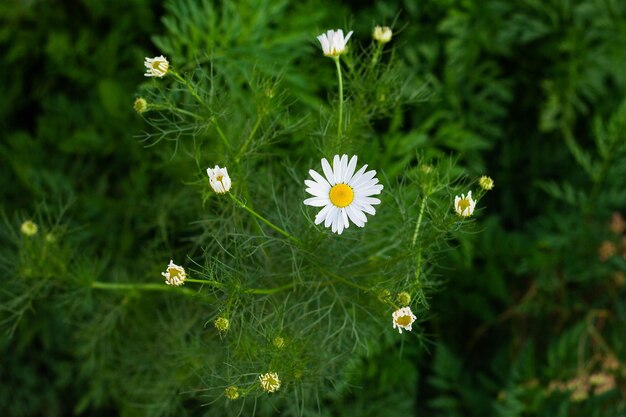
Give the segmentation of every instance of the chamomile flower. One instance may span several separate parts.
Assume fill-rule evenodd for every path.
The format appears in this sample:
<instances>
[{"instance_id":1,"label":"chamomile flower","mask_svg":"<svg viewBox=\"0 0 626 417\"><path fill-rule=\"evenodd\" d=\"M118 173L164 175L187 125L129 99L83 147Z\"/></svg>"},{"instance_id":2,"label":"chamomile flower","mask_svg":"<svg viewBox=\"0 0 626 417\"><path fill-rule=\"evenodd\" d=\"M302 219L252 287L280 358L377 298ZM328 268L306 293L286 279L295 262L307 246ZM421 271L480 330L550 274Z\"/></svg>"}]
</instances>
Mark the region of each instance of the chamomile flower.
<instances>
[{"instance_id":1,"label":"chamomile flower","mask_svg":"<svg viewBox=\"0 0 626 417\"><path fill-rule=\"evenodd\" d=\"M186 273L183 267L177 265L171 260L166 271L161 273L165 278L165 284L173 286L181 286L184 284L186 277Z\"/></svg>"},{"instance_id":2,"label":"chamomile flower","mask_svg":"<svg viewBox=\"0 0 626 417\"><path fill-rule=\"evenodd\" d=\"M376 26L374 30L372 35L375 40L381 43L388 43L392 38L393 33L390 27L386 26L382 27L380 26Z\"/></svg>"},{"instance_id":3,"label":"chamomile flower","mask_svg":"<svg viewBox=\"0 0 626 417\"><path fill-rule=\"evenodd\" d=\"M144 66L148 69L144 75L147 77L162 77L166 75L169 69L169 63L167 59L162 55L157 57L151 58L145 58Z\"/></svg>"},{"instance_id":4,"label":"chamomile flower","mask_svg":"<svg viewBox=\"0 0 626 417\"><path fill-rule=\"evenodd\" d=\"M221 194L225 193L229 191L231 187L231 180L229 176L226 168L220 168L217 164L214 169L208 168L207 173L209 177L211 187L216 193Z\"/></svg>"},{"instance_id":5,"label":"chamomile flower","mask_svg":"<svg viewBox=\"0 0 626 417\"><path fill-rule=\"evenodd\" d=\"M486 191L488 191L494 188L494 182L492 178L488 176L482 176L479 180L479 184L482 189Z\"/></svg>"},{"instance_id":6,"label":"chamomile flower","mask_svg":"<svg viewBox=\"0 0 626 417\"><path fill-rule=\"evenodd\" d=\"M323 207L316 216L315 225L323 222L325 227L330 227L332 232L340 234L350 225L350 221L362 228L367 221L365 212L373 216L376 212L372 205L380 204L380 200L370 196L380 194L383 188L376 177L376 170L365 171L368 165L365 165L355 173L357 161L357 156L353 156L348 162L348 156L344 154L343 156L335 155L332 168L327 160L323 158L321 163L325 178L317 172L311 169L309 173L313 180L305 179L306 191L314 197L304 199L304 204L316 207Z\"/></svg>"},{"instance_id":7,"label":"chamomile flower","mask_svg":"<svg viewBox=\"0 0 626 417\"><path fill-rule=\"evenodd\" d=\"M402 335L402 328L411 332L413 323L417 317L413 313L410 308L407 306L397 310L392 314L393 322L393 329L397 328Z\"/></svg>"},{"instance_id":8,"label":"chamomile flower","mask_svg":"<svg viewBox=\"0 0 626 417\"><path fill-rule=\"evenodd\" d=\"M337 30L328 30L327 32L317 36L317 38L321 45L323 50L324 55L328 57L336 57L344 53L346 48L347 43L354 31L350 31L344 39L343 30L339 29Z\"/></svg>"},{"instance_id":9,"label":"chamomile flower","mask_svg":"<svg viewBox=\"0 0 626 417\"><path fill-rule=\"evenodd\" d=\"M259 381L262 388L265 392L272 393L278 391L281 385L279 377L277 373L273 372L269 372L259 376Z\"/></svg>"},{"instance_id":10,"label":"chamomile flower","mask_svg":"<svg viewBox=\"0 0 626 417\"><path fill-rule=\"evenodd\" d=\"M461 197L457 196L455 198L454 207L455 205L455 210L459 216L468 217L472 215L474 211L476 205L476 201L472 199L471 193L473 192L469 191L467 195L461 194Z\"/></svg>"}]
</instances>

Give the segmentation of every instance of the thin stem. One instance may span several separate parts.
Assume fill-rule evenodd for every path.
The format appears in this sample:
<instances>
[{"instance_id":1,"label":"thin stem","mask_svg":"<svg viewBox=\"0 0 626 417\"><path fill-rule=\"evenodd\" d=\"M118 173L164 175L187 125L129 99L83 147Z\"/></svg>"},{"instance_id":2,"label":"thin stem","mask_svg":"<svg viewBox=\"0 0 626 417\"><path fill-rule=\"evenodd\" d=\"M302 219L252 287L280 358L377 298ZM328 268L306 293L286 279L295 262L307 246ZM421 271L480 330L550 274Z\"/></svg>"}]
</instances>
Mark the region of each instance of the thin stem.
<instances>
[{"instance_id":1,"label":"thin stem","mask_svg":"<svg viewBox=\"0 0 626 417\"><path fill-rule=\"evenodd\" d=\"M261 116L257 116L257 119L255 124L253 128L248 137L238 152L236 159L237 163L238 162L256 133L260 125L262 120Z\"/></svg>"},{"instance_id":2,"label":"thin stem","mask_svg":"<svg viewBox=\"0 0 626 417\"><path fill-rule=\"evenodd\" d=\"M273 288L253 288L245 289L243 293L256 294L273 294L285 290L293 288L295 284L292 283ZM224 288L225 286L224 284L213 280L195 279L186 279L185 282L189 282L198 283L209 285L218 288Z\"/></svg>"},{"instance_id":3,"label":"thin stem","mask_svg":"<svg viewBox=\"0 0 626 417\"><path fill-rule=\"evenodd\" d=\"M232 150L232 148L229 141L220 127L215 117L212 117L211 120L215 127L218 134L225 145L229 150Z\"/></svg>"},{"instance_id":4,"label":"thin stem","mask_svg":"<svg viewBox=\"0 0 626 417\"><path fill-rule=\"evenodd\" d=\"M417 221L412 240L412 246L415 247L416 242L418 234L420 229L427 200L428 196L429 195L425 195L422 201L419 212Z\"/></svg>"},{"instance_id":5,"label":"thin stem","mask_svg":"<svg viewBox=\"0 0 626 417\"><path fill-rule=\"evenodd\" d=\"M230 196L237 205L244 209L257 218L273 229L299 245L302 242L298 239L279 227L274 224L256 212L256 211L249 207L242 201L237 198L233 194L229 193Z\"/></svg>"},{"instance_id":6,"label":"thin stem","mask_svg":"<svg viewBox=\"0 0 626 417\"><path fill-rule=\"evenodd\" d=\"M155 104L149 104L148 107L149 110L168 110L172 112L175 112L189 116L199 120L203 119L203 117L195 113L182 109L177 108L172 106L166 106Z\"/></svg>"},{"instance_id":7,"label":"thin stem","mask_svg":"<svg viewBox=\"0 0 626 417\"><path fill-rule=\"evenodd\" d=\"M372 58L371 65L372 68L376 65L380 56L380 54L383 48L383 44L381 42L377 42L377 46L373 56Z\"/></svg>"},{"instance_id":8,"label":"thin stem","mask_svg":"<svg viewBox=\"0 0 626 417\"><path fill-rule=\"evenodd\" d=\"M320 272L329 276L335 279L336 280L341 282L352 287L359 289L365 292L370 292L370 289L368 288L355 283L337 274L330 271L328 271L322 268L319 268Z\"/></svg>"},{"instance_id":9,"label":"thin stem","mask_svg":"<svg viewBox=\"0 0 626 417\"><path fill-rule=\"evenodd\" d=\"M119 291L139 290L142 291L177 291L189 295L196 295L195 291L185 288L168 286L161 283L113 283L94 281L91 285L92 288L97 289Z\"/></svg>"},{"instance_id":10,"label":"thin stem","mask_svg":"<svg viewBox=\"0 0 626 417\"><path fill-rule=\"evenodd\" d=\"M171 70L170 71L174 77L185 85L191 94L203 107L208 109L208 108L206 104L199 96L193 87L186 78L184 78L175 71Z\"/></svg>"},{"instance_id":11,"label":"thin stem","mask_svg":"<svg viewBox=\"0 0 626 417\"><path fill-rule=\"evenodd\" d=\"M340 62L340 57L336 55L333 59L336 65L339 87L339 109L338 118L337 141L337 150L340 151L341 149L342 136L341 134L342 130L343 118L343 86L341 69Z\"/></svg>"}]
</instances>

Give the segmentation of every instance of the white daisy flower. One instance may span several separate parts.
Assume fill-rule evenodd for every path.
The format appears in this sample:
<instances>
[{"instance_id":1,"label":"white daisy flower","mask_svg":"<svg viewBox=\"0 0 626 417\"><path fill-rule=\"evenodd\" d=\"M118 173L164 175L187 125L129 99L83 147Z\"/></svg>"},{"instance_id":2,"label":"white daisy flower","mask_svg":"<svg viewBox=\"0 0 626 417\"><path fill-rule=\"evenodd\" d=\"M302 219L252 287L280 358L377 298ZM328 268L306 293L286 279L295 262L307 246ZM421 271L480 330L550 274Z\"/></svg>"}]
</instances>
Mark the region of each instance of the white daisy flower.
<instances>
[{"instance_id":1,"label":"white daisy flower","mask_svg":"<svg viewBox=\"0 0 626 417\"><path fill-rule=\"evenodd\" d=\"M335 57L340 55L345 52L347 42L353 33L353 31L350 31L345 38L342 29L335 30L328 30L327 33L324 33L318 36L317 37L322 47L324 55L330 57Z\"/></svg>"},{"instance_id":2,"label":"white daisy flower","mask_svg":"<svg viewBox=\"0 0 626 417\"><path fill-rule=\"evenodd\" d=\"M162 55L157 57L151 58L145 58L144 66L148 69L144 75L148 77L162 77L166 75L168 71L169 67L169 63L167 59Z\"/></svg>"},{"instance_id":3,"label":"white daisy flower","mask_svg":"<svg viewBox=\"0 0 626 417\"><path fill-rule=\"evenodd\" d=\"M229 191L231 187L231 180L229 176L226 168L220 168L217 164L214 169L208 168L207 173L209 177L211 187L216 193L221 194L225 193Z\"/></svg>"},{"instance_id":4,"label":"white daisy flower","mask_svg":"<svg viewBox=\"0 0 626 417\"><path fill-rule=\"evenodd\" d=\"M166 278L165 283L172 286L181 286L184 284L186 277L186 273L183 267L174 264L171 259L166 271L161 274Z\"/></svg>"},{"instance_id":5,"label":"white daisy flower","mask_svg":"<svg viewBox=\"0 0 626 417\"><path fill-rule=\"evenodd\" d=\"M324 157L321 161L322 168L326 178L311 169L309 173L313 180L305 180L306 191L315 197L305 199L303 204L322 208L315 218L315 225L324 222L324 227L330 227L332 232L341 234L345 228L349 227L349 220L359 227L363 227L367 221L364 212L374 216L376 212L372 205L380 204L380 200L370 196L380 194L383 188L376 177L376 171L372 170L365 172L367 165L365 165L355 173L357 161L357 155L353 156L348 163L348 156L344 154L343 156L335 155L333 161L333 169Z\"/></svg>"},{"instance_id":6,"label":"white daisy flower","mask_svg":"<svg viewBox=\"0 0 626 417\"><path fill-rule=\"evenodd\" d=\"M476 201L472 199L471 192L470 190L467 195L462 194L461 197L457 196L455 198L455 204L454 202L455 209L458 215L464 217L468 217L472 215L474 211L476 205Z\"/></svg>"},{"instance_id":7,"label":"white daisy flower","mask_svg":"<svg viewBox=\"0 0 626 417\"><path fill-rule=\"evenodd\" d=\"M259 376L259 381L262 389L269 393L277 392L281 384L278 374L274 372L270 372Z\"/></svg>"},{"instance_id":8,"label":"white daisy flower","mask_svg":"<svg viewBox=\"0 0 626 417\"><path fill-rule=\"evenodd\" d=\"M406 306L397 310L392 314L393 322L393 328L398 329L400 334L402 334L402 329L410 331L412 330L412 324L417 318L413 313L410 308L411 307Z\"/></svg>"}]
</instances>

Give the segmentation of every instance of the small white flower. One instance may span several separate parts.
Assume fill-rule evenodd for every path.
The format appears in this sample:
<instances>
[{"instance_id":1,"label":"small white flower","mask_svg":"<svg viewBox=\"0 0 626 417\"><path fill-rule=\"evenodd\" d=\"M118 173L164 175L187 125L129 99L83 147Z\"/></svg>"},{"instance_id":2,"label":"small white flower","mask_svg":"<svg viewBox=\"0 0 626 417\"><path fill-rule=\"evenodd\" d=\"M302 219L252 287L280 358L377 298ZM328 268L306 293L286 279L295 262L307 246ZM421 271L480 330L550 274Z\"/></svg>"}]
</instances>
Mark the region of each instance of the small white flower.
<instances>
[{"instance_id":1,"label":"small white flower","mask_svg":"<svg viewBox=\"0 0 626 417\"><path fill-rule=\"evenodd\" d=\"M392 314L393 322L393 329L397 328L402 335L402 329L406 330L411 331L413 322L418 318L413 314L409 306L398 309Z\"/></svg>"},{"instance_id":2,"label":"small white flower","mask_svg":"<svg viewBox=\"0 0 626 417\"><path fill-rule=\"evenodd\" d=\"M333 169L324 157L321 161L322 168L326 178L313 170L309 170L309 174L314 181L305 179L306 191L315 197L305 199L303 204L318 207L323 207L316 216L315 225L324 222L324 227L330 227L332 232L341 234L345 228L349 227L349 220L359 227L363 227L367 221L364 212L374 216L376 212L372 205L380 204L380 200L370 196L380 194L383 188L376 177L376 171L372 170L365 172L367 165L365 165L355 173L357 161L357 156L353 156L348 163L348 156L344 154L343 156L335 155L333 161Z\"/></svg>"},{"instance_id":3,"label":"small white flower","mask_svg":"<svg viewBox=\"0 0 626 417\"><path fill-rule=\"evenodd\" d=\"M277 392L280 387L280 380L278 374L274 372L270 372L259 376L259 381L261 385L262 389L269 393Z\"/></svg>"},{"instance_id":4,"label":"small white flower","mask_svg":"<svg viewBox=\"0 0 626 417\"><path fill-rule=\"evenodd\" d=\"M181 286L184 284L186 277L186 273L183 267L177 265L171 260L166 271L161 273L165 278L165 284L173 286Z\"/></svg>"},{"instance_id":5,"label":"small white flower","mask_svg":"<svg viewBox=\"0 0 626 417\"><path fill-rule=\"evenodd\" d=\"M472 199L471 192L472 191L468 191L467 197L462 193L461 197L457 196L455 198L455 209L458 215L464 217L468 217L472 215L474 211L476 205L476 201Z\"/></svg>"},{"instance_id":6,"label":"small white flower","mask_svg":"<svg viewBox=\"0 0 626 417\"><path fill-rule=\"evenodd\" d=\"M148 69L144 75L148 77L162 77L166 75L168 71L169 67L169 63L167 59L162 55L157 57L151 58L145 58L144 66Z\"/></svg>"},{"instance_id":7,"label":"small white flower","mask_svg":"<svg viewBox=\"0 0 626 417\"><path fill-rule=\"evenodd\" d=\"M231 180L229 176L226 168L220 168L217 164L214 169L208 168L207 173L209 177L211 188L217 193L221 194L225 193L229 191L231 187Z\"/></svg>"},{"instance_id":8,"label":"small white flower","mask_svg":"<svg viewBox=\"0 0 626 417\"><path fill-rule=\"evenodd\" d=\"M342 29L335 30L328 30L327 33L324 33L318 36L317 37L322 47L324 55L330 57L335 57L340 55L345 52L347 42L353 33L353 31L350 31L345 38Z\"/></svg>"},{"instance_id":9,"label":"small white flower","mask_svg":"<svg viewBox=\"0 0 626 417\"><path fill-rule=\"evenodd\" d=\"M381 43L387 43L392 39L392 35L393 33L390 27L384 26L385 27L376 26L374 30L372 35L375 40Z\"/></svg>"}]
</instances>

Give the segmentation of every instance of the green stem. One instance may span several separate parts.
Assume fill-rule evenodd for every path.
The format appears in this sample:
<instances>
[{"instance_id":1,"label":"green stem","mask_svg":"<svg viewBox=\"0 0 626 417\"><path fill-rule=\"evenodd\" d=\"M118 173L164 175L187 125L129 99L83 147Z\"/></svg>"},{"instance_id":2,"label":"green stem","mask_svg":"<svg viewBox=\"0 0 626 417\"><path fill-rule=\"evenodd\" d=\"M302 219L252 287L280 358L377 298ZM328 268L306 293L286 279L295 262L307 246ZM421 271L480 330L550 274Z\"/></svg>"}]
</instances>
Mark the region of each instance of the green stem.
<instances>
[{"instance_id":1,"label":"green stem","mask_svg":"<svg viewBox=\"0 0 626 417\"><path fill-rule=\"evenodd\" d=\"M94 281L91 285L92 288L97 289L119 291L139 290L144 291L177 291L189 295L196 295L195 291L186 288L169 286L163 283L113 283Z\"/></svg>"},{"instance_id":2,"label":"green stem","mask_svg":"<svg viewBox=\"0 0 626 417\"><path fill-rule=\"evenodd\" d=\"M253 288L245 289L243 293L256 294L264 294L264 295L277 293L278 292L293 288L295 284L292 283L273 288ZM209 285L218 288L224 288L225 286L224 284L213 280L195 279L189 279L189 278L184 281L187 282L199 283Z\"/></svg>"},{"instance_id":3,"label":"green stem","mask_svg":"<svg viewBox=\"0 0 626 417\"><path fill-rule=\"evenodd\" d=\"M340 151L341 149L342 136L341 134L342 130L343 118L343 86L341 69L340 62L340 57L336 55L333 59L336 65L339 87L339 110L338 117L337 140L337 150Z\"/></svg>"},{"instance_id":4,"label":"green stem","mask_svg":"<svg viewBox=\"0 0 626 417\"><path fill-rule=\"evenodd\" d=\"M412 246L415 247L416 241L418 236L422 221L427 199L428 197L429 196L425 195L422 201L416 224L416 228L415 228L412 240Z\"/></svg>"},{"instance_id":5,"label":"green stem","mask_svg":"<svg viewBox=\"0 0 626 417\"><path fill-rule=\"evenodd\" d=\"M302 243L298 239L279 227L274 224L256 212L256 211L249 207L243 202L233 195L234 194L229 193L230 197L232 198L235 203L241 207L273 229L286 237L291 240L295 243L299 244Z\"/></svg>"},{"instance_id":6,"label":"green stem","mask_svg":"<svg viewBox=\"0 0 626 417\"><path fill-rule=\"evenodd\" d=\"M377 42L377 47L372 58L371 64L372 68L376 65L380 56L381 50L382 52L383 45L381 42Z\"/></svg>"},{"instance_id":7,"label":"green stem","mask_svg":"<svg viewBox=\"0 0 626 417\"><path fill-rule=\"evenodd\" d=\"M186 115L194 118L198 120L204 119L203 118L203 117L195 113L182 109L177 108L172 106L166 106L155 104L149 104L148 107L149 110L166 110Z\"/></svg>"},{"instance_id":8,"label":"green stem","mask_svg":"<svg viewBox=\"0 0 626 417\"><path fill-rule=\"evenodd\" d=\"M259 115L253 128L248 137L238 152L238 153L236 157L236 162L238 162L250 143L259 127L262 119Z\"/></svg>"},{"instance_id":9,"label":"green stem","mask_svg":"<svg viewBox=\"0 0 626 417\"><path fill-rule=\"evenodd\" d=\"M319 268L320 272L333 278L334 279L347 285L363 291L366 292L370 292L370 289L368 288L355 283L337 274L330 271L328 271L322 268Z\"/></svg>"},{"instance_id":10,"label":"green stem","mask_svg":"<svg viewBox=\"0 0 626 417\"><path fill-rule=\"evenodd\" d=\"M214 125L218 134L225 145L228 149L232 151L232 148L229 141L220 127L215 117L211 117L211 121Z\"/></svg>"},{"instance_id":11,"label":"green stem","mask_svg":"<svg viewBox=\"0 0 626 417\"><path fill-rule=\"evenodd\" d=\"M174 77L185 85L191 94L202 106L203 107L208 109L207 105L206 104L199 96L193 87L186 78L184 78L175 71L171 70L170 71Z\"/></svg>"}]
</instances>

